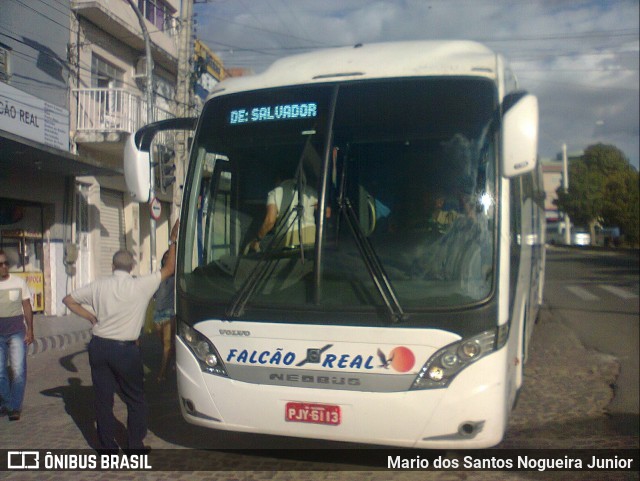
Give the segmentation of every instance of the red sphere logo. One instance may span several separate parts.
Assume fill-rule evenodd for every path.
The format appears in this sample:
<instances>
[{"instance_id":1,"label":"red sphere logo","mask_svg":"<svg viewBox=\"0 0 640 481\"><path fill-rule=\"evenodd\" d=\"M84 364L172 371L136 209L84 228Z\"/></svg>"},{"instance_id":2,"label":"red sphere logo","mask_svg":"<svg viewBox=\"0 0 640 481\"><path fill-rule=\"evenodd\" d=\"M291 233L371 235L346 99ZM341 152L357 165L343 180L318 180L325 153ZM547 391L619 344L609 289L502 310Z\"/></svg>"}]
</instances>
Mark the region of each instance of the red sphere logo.
<instances>
[{"instance_id":1,"label":"red sphere logo","mask_svg":"<svg viewBox=\"0 0 640 481\"><path fill-rule=\"evenodd\" d=\"M383 353L381 349L378 349L378 356L381 362L380 367L386 368L390 367L399 372L407 372L412 369L415 363L415 357L413 353L409 348L402 346L393 349L390 353L388 357Z\"/></svg>"},{"instance_id":2,"label":"red sphere logo","mask_svg":"<svg viewBox=\"0 0 640 481\"><path fill-rule=\"evenodd\" d=\"M391 363L391 367L395 370L399 372L407 372L412 369L415 363L415 357L412 351L405 347L401 346L393 349L390 354Z\"/></svg>"}]
</instances>

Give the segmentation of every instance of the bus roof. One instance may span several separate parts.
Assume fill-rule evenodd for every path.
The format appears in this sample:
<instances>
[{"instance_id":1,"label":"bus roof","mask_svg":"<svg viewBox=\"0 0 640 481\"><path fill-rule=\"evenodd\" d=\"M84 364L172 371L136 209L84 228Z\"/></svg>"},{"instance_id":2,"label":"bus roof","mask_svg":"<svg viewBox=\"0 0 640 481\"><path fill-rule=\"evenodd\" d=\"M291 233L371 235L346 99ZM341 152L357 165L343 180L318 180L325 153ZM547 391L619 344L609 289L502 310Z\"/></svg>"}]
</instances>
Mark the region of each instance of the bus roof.
<instances>
[{"instance_id":1,"label":"bus roof","mask_svg":"<svg viewBox=\"0 0 640 481\"><path fill-rule=\"evenodd\" d=\"M408 41L400 42L361 44L355 46L326 49L287 57L277 60L266 70L260 74L243 77L228 78L216 86L210 96L275 87L330 82L349 81L376 78L428 76L444 75L449 76L481 76L496 79L498 62L496 53L479 43L470 41Z\"/></svg>"}]
</instances>

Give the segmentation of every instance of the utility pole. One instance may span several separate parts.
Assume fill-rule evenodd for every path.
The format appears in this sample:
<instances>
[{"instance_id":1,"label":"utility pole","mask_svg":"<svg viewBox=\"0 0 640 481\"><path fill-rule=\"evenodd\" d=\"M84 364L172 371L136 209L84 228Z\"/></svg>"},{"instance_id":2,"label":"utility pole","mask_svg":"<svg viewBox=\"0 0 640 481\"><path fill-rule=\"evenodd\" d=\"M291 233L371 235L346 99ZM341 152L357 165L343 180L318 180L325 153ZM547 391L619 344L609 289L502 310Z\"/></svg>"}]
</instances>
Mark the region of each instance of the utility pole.
<instances>
[{"instance_id":1,"label":"utility pole","mask_svg":"<svg viewBox=\"0 0 640 481\"><path fill-rule=\"evenodd\" d=\"M569 187L568 166L567 147L564 143L562 147L563 171L563 176L562 181L564 194L568 193ZM564 223L565 227L564 232L564 242L567 246L571 244L571 227L569 215L565 211L564 216Z\"/></svg>"},{"instance_id":2,"label":"utility pole","mask_svg":"<svg viewBox=\"0 0 640 481\"><path fill-rule=\"evenodd\" d=\"M191 98L191 69L190 65L193 0L181 0L180 27L178 58L178 65L176 99L178 117L192 117ZM175 140L175 183L173 187L172 224L179 215L182 199L184 180L184 175L188 158L188 131L176 131Z\"/></svg>"},{"instance_id":3,"label":"utility pole","mask_svg":"<svg viewBox=\"0 0 640 481\"><path fill-rule=\"evenodd\" d=\"M152 57L150 36L145 24L145 20L134 0L128 0L128 2L136 14L144 37L146 58L146 88L147 110L147 115L146 124L152 123L154 119L153 86L153 70L154 66ZM156 255L156 221L153 215L150 215L150 272L154 272L157 264ZM151 210L151 204L155 201L155 178L153 164L153 149L150 149L149 155L151 166L149 204Z\"/></svg>"}]
</instances>

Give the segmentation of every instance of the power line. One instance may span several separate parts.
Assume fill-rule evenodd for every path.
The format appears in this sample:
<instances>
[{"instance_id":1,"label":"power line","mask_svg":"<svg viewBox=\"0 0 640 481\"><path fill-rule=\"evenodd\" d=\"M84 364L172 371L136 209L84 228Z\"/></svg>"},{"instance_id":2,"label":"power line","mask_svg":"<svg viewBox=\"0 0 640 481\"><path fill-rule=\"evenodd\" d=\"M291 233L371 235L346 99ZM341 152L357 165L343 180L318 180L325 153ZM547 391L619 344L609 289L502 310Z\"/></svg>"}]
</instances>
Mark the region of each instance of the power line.
<instances>
[{"instance_id":1,"label":"power line","mask_svg":"<svg viewBox=\"0 0 640 481\"><path fill-rule=\"evenodd\" d=\"M74 30L68 25L64 25L58 22L54 19L42 13L27 5L20 0L12 0L17 3L18 3L27 8L46 19L54 23L70 32L72 34L77 34L78 32ZM139 36L135 33L131 33L117 38L120 40L135 38ZM161 32L167 32L167 30L163 30L159 28L152 24L154 27L154 29L149 29L150 34ZM38 0L42 3L50 7L54 10L67 15L71 15L71 8L68 14L60 11L45 3L44 0ZM170 17L174 20L176 20L179 24L181 20L177 17ZM82 15L78 15L79 17L83 17ZM62 4L58 1L57 3Z\"/></svg>"},{"instance_id":2,"label":"power line","mask_svg":"<svg viewBox=\"0 0 640 481\"><path fill-rule=\"evenodd\" d=\"M572 33L563 33L534 36L518 36L499 38L484 37L476 40L489 43L494 42L530 41L562 40L577 39L624 37L638 37L639 33L639 29L602 30Z\"/></svg>"},{"instance_id":3,"label":"power line","mask_svg":"<svg viewBox=\"0 0 640 481\"><path fill-rule=\"evenodd\" d=\"M526 42L533 41L560 40L598 38L606 37L611 38L638 37L638 29L619 29L621 30L598 31L580 32L572 34L559 34L535 36L527 36L503 38L492 38L488 37L475 39L477 41L485 43L516 42L521 41ZM276 47L255 47L234 45L221 41L215 39L202 37L205 42L212 45L218 45L229 49L235 52L250 52L268 55L277 56L281 53L285 53L295 51L306 51L319 49L341 47L346 46L343 44L325 45L296 45ZM299 37L258 27L251 26L233 21L228 22L233 23L244 27L267 32L272 34L290 37L299 39ZM302 40L309 41L307 38Z\"/></svg>"},{"instance_id":4,"label":"power line","mask_svg":"<svg viewBox=\"0 0 640 481\"><path fill-rule=\"evenodd\" d=\"M262 24L261 20L254 14L252 10L248 9L244 3L243 0L237 0L243 8L243 10L246 10L254 19L257 23ZM267 29L265 28L260 29L266 31Z\"/></svg>"},{"instance_id":5,"label":"power line","mask_svg":"<svg viewBox=\"0 0 640 481\"><path fill-rule=\"evenodd\" d=\"M519 80L527 79L531 82L538 82L565 85L573 87L578 87L586 89L595 90L613 91L630 92L637 93L638 89L619 87L596 85L589 85L581 83L572 82L556 80L545 78L536 77L518 76Z\"/></svg>"},{"instance_id":6,"label":"power line","mask_svg":"<svg viewBox=\"0 0 640 481\"><path fill-rule=\"evenodd\" d=\"M638 52L634 52L627 50L607 50L609 51L587 52L581 52L553 53L549 53L526 56L527 55L520 56L517 54L512 54L509 56L511 65L518 62L541 60L550 58L571 57L589 57L606 56L619 55L617 56L627 55L637 57Z\"/></svg>"},{"instance_id":7,"label":"power line","mask_svg":"<svg viewBox=\"0 0 640 481\"><path fill-rule=\"evenodd\" d=\"M67 0L67 2L63 2L60 0L52 0L56 3L62 6L62 7L69 8L69 1Z\"/></svg>"},{"instance_id":8,"label":"power line","mask_svg":"<svg viewBox=\"0 0 640 481\"><path fill-rule=\"evenodd\" d=\"M486 37L477 39L478 41L487 42L535 41L539 41L565 39L581 39L590 38L638 36L639 31L637 27L629 27L629 28L606 30L595 30L572 33L565 32L552 34L532 35L512 36L501 38L494 38ZM233 19L214 14L210 14L210 18L219 20L223 23L237 25L249 29L261 31L274 35L282 36L313 43L317 45L323 45L323 42L306 38L302 38L298 36L237 21ZM254 13L250 12L251 16L257 20L260 24L264 24L261 20L257 19ZM289 9L289 13L293 13L293 9Z\"/></svg>"},{"instance_id":9,"label":"power line","mask_svg":"<svg viewBox=\"0 0 640 481\"><path fill-rule=\"evenodd\" d=\"M28 87L33 87L34 83L37 83L39 89L57 90L61 91L63 90L66 92L68 88L66 85L56 85L49 82L43 82L42 79L35 79L37 78L16 74L11 75L11 85L22 85ZM21 79L16 81L16 78Z\"/></svg>"},{"instance_id":10,"label":"power line","mask_svg":"<svg viewBox=\"0 0 640 481\"><path fill-rule=\"evenodd\" d=\"M53 19L40 12L19 0L12 0L15 2L20 4L26 8L45 18L58 25L68 30L70 30L70 26L61 24Z\"/></svg>"},{"instance_id":11,"label":"power line","mask_svg":"<svg viewBox=\"0 0 640 481\"><path fill-rule=\"evenodd\" d=\"M50 8L55 11L64 15L68 18L70 15L70 9L68 5L66 6L68 10L64 11L60 10L56 8L51 4L45 2L45 0L37 0L39 1L44 5L49 8Z\"/></svg>"},{"instance_id":12,"label":"power line","mask_svg":"<svg viewBox=\"0 0 640 481\"><path fill-rule=\"evenodd\" d=\"M8 38L38 51L39 55L44 55L54 59L69 70L73 68L69 62L47 52L38 50L24 41L0 32L0 35ZM42 80L31 77L22 76L17 74L12 74L12 84L25 85L31 85L35 82L42 83ZM12 54L17 55L23 58L37 61L39 57L30 55L13 49ZM86 64L78 63L77 68L81 71L92 73L91 67ZM155 92L156 96L179 105L179 102L162 94L156 90ZM133 83L123 81L122 84L127 87L131 87L139 90L138 86ZM24 81L14 81L13 77L21 77ZM66 85L57 87L60 89L66 89L69 87ZM31 80L34 82L29 83L24 80ZM52 86L49 88L57 88L53 86Z\"/></svg>"},{"instance_id":13,"label":"power line","mask_svg":"<svg viewBox=\"0 0 640 481\"><path fill-rule=\"evenodd\" d=\"M539 68L518 68L517 71L520 72L606 72L610 73L623 72L639 72L639 69L627 68L551 68L547 69Z\"/></svg>"},{"instance_id":14,"label":"power line","mask_svg":"<svg viewBox=\"0 0 640 481\"><path fill-rule=\"evenodd\" d=\"M211 15L211 18L221 20L228 24L232 24L240 26L246 28L284 37L288 37L296 40L300 40L314 43L316 48L326 48L326 44L323 42L300 37L295 35L285 33L274 30L258 27L228 19L229 18L220 17L215 15Z\"/></svg>"}]
</instances>

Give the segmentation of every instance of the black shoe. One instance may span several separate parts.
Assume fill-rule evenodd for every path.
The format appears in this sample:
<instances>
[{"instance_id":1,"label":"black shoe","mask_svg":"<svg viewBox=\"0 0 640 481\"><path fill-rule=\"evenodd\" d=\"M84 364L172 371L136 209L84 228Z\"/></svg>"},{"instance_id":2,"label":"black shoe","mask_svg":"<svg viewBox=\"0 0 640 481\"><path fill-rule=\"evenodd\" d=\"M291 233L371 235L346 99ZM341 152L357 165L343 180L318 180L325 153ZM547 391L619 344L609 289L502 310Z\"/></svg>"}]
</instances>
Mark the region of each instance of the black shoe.
<instances>
[{"instance_id":1,"label":"black shoe","mask_svg":"<svg viewBox=\"0 0 640 481\"><path fill-rule=\"evenodd\" d=\"M20 420L21 415L20 411L8 411L8 416L10 421L16 421Z\"/></svg>"},{"instance_id":2,"label":"black shoe","mask_svg":"<svg viewBox=\"0 0 640 481\"><path fill-rule=\"evenodd\" d=\"M2 417L7 416L8 412L8 410L7 408L3 406L4 407L0 407L0 417Z\"/></svg>"}]
</instances>

